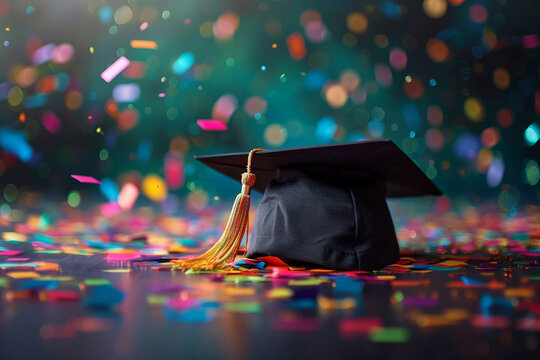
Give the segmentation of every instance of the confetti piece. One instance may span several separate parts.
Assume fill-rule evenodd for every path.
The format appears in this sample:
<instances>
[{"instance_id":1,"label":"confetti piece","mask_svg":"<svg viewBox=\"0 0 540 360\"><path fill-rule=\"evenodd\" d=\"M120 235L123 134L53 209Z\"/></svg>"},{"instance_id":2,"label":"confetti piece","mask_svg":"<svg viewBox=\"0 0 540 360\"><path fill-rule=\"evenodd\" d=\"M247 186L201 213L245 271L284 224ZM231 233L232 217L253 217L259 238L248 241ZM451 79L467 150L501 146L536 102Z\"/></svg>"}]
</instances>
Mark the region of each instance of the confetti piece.
<instances>
[{"instance_id":1,"label":"confetti piece","mask_svg":"<svg viewBox=\"0 0 540 360\"><path fill-rule=\"evenodd\" d=\"M338 328L342 336L347 337L351 337L361 335L366 335L369 331L383 327L382 320L379 318L371 317L373 318L349 318L341 319L338 324Z\"/></svg>"},{"instance_id":2,"label":"confetti piece","mask_svg":"<svg viewBox=\"0 0 540 360\"><path fill-rule=\"evenodd\" d=\"M66 301L80 301L80 296L77 291L65 290L52 290L50 291L42 291L38 294L41 301L51 301L55 302Z\"/></svg>"},{"instance_id":3,"label":"confetti piece","mask_svg":"<svg viewBox=\"0 0 540 360\"><path fill-rule=\"evenodd\" d=\"M334 292L338 294L361 294L363 287L363 283L354 279L344 276L338 276L335 281L335 285Z\"/></svg>"},{"instance_id":4,"label":"confetti piece","mask_svg":"<svg viewBox=\"0 0 540 360\"><path fill-rule=\"evenodd\" d=\"M72 175L70 176L82 183L87 183L100 184L102 183L98 180L90 176L78 175Z\"/></svg>"},{"instance_id":5,"label":"confetti piece","mask_svg":"<svg viewBox=\"0 0 540 360\"><path fill-rule=\"evenodd\" d=\"M96 286L105 285L109 285L111 284L109 280L107 279L85 279L83 283L87 286Z\"/></svg>"},{"instance_id":6,"label":"confetti piece","mask_svg":"<svg viewBox=\"0 0 540 360\"><path fill-rule=\"evenodd\" d=\"M197 120L197 125L202 129L206 131L223 131L227 130L227 125L223 122L220 120Z\"/></svg>"},{"instance_id":7,"label":"confetti piece","mask_svg":"<svg viewBox=\"0 0 540 360\"><path fill-rule=\"evenodd\" d=\"M532 288L506 288L504 292L504 296L508 298L510 297L527 298L534 298L535 296L535 290Z\"/></svg>"},{"instance_id":8,"label":"confetti piece","mask_svg":"<svg viewBox=\"0 0 540 360\"><path fill-rule=\"evenodd\" d=\"M131 269L107 269L102 271L112 273L130 273L131 271Z\"/></svg>"},{"instance_id":9,"label":"confetti piece","mask_svg":"<svg viewBox=\"0 0 540 360\"><path fill-rule=\"evenodd\" d=\"M111 285L102 285L100 286L96 286L91 288L89 295L83 302L83 306L102 308L111 308L121 303L124 298L124 294L120 291Z\"/></svg>"},{"instance_id":10,"label":"confetti piece","mask_svg":"<svg viewBox=\"0 0 540 360\"><path fill-rule=\"evenodd\" d=\"M139 195L139 190L134 184L127 182L122 188L118 196L118 203L121 208L125 211L131 210L137 199Z\"/></svg>"},{"instance_id":11,"label":"confetti piece","mask_svg":"<svg viewBox=\"0 0 540 360\"><path fill-rule=\"evenodd\" d=\"M50 290L54 289L58 286L59 282L58 280L49 280L38 279L34 280L29 280L24 282L20 285L20 289L23 290Z\"/></svg>"},{"instance_id":12,"label":"confetti piece","mask_svg":"<svg viewBox=\"0 0 540 360\"><path fill-rule=\"evenodd\" d=\"M341 299L335 299L327 298L320 295L317 299L318 307L322 310L348 310L356 308L358 302L353 298L349 297Z\"/></svg>"},{"instance_id":13,"label":"confetti piece","mask_svg":"<svg viewBox=\"0 0 540 360\"><path fill-rule=\"evenodd\" d=\"M215 317L215 311L212 309L208 309L204 307L200 307L186 310L182 311L176 311L167 306L163 306L163 314L166 319L172 321L179 321L185 323L206 323L212 321Z\"/></svg>"},{"instance_id":14,"label":"confetti piece","mask_svg":"<svg viewBox=\"0 0 540 360\"><path fill-rule=\"evenodd\" d=\"M125 69L126 69L130 62L128 59L123 56L118 59L104 71L101 74L102 79L106 81L108 83L112 81L117 75Z\"/></svg>"},{"instance_id":15,"label":"confetti piece","mask_svg":"<svg viewBox=\"0 0 540 360\"><path fill-rule=\"evenodd\" d=\"M33 278L37 278L40 277L40 274L36 272L30 271L17 271L15 272L8 272L6 275L12 278L17 279Z\"/></svg>"},{"instance_id":16,"label":"confetti piece","mask_svg":"<svg viewBox=\"0 0 540 360\"><path fill-rule=\"evenodd\" d=\"M3 250L5 251L0 251L0 256L15 256L19 255L23 253L23 251L15 250Z\"/></svg>"},{"instance_id":17,"label":"confetti piece","mask_svg":"<svg viewBox=\"0 0 540 360\"><path fill-rule=\"evenodd\" d=\"M289 318L285 317L279 319L274 322L273 326L275 330L280 331L291 331L295 332L308 331L317 331L321 328L319 319L315 318L309 318L299 317Z\"/></svg>"},{"instance_id":18,"label":"confetti piece","mask_svg":"<svg viewBox=\"0 0 540 360\"><path fill-rule=\"evenodd\" d=\"M506 328L510 326L510 322L508 317L502 316L494 316L478 315L474 315L471 320L471 325L475 327L490 328L500 328L498 329Z\"/></svg>"},{"instance_id":19,"label":"confetti piece","mask_svg":"<svg viewBox=\"0 0 540 360\"><path fill-rule=\"evenodd\" d=\"M291 298L294 294L293 290L289 288L283 287L279 288L273 288L266 292L266 297L272 299L284 299Z\"/></svg>"},{"instance_id":20,"label":"confetti piece","mask_svg":"<svg viewBox=\"0 0 540 360\"><path fill-rule=\"evenodd\" d=\"M154 41L142 40L131 40L130 42L130 46L133 48L146 49L156 49L158 48L158 44Z\"/></svg>"},{"instance_id":21,"label":"confetti piece","mask_svg":"<svg viewBox=\"0 0 540 360\"><path fill-rule=\"evenodd\" d=\"M225 305L225 309L232 312L243 313L256 313L261 311L263 306L259 303L255 302L233 302L231 303L226 303Z\"/></svg>"},{"instance_id":22,"label":"confetti piece","mask_svg":"<svg viewBox=\"0 0 540 360\"><path fill-rule=\"evenodd\" d=\"M226 295L237 296L248 296L253 295L256 293L256 289L251 287L228 287L223 290Z\"/></svg>"},{"instance_id":23,"label":"confetti piece","mask_svg":"<svg viewBox=\"0 0 540 360\"><path fill-rule=\"evenodd\" d=\"M368 336L370 340L374 342L395 343L403 343L408 341L410 337L410 333L406 328L398 327L387 327L385 328L376 328L369 331Z\"/></svg>"}]
</instances>

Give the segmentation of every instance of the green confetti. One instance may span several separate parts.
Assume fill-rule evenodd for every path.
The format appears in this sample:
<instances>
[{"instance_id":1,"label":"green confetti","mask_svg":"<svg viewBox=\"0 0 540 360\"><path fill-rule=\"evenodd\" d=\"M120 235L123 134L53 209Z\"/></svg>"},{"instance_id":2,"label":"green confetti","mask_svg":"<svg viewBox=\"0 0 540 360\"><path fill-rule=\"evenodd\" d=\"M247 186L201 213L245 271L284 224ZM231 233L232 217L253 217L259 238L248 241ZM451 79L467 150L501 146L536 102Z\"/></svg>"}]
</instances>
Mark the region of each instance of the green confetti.
<instances>
[{"instance_id":1,"label":"green confetti","mask_svg":"<svg viewBox=\"0 0 540 360\"><path fill-rule=\"evenodd\" d=\"M381 328L375 329L369 332L369 337L371 341L376 342L401 343L406 342L410 339L410 333L406 328L398 327L387 327L385 328Z\"/></svg>"},{"instance_id":2,"label":"green confetti","mask_svg":"<svg viewBox=\"0 0 540 360\"><path fill-rule=\"evenodd\" d=\"M6 287L4 286L8 283L8 279L4 278L0 278L0 287Z\"/></svg>"},{"instance_id":3,"label":"green confetti","mask_svg":"<svg viewBox=\"0 0 540 360\"><path fill-rule=\"evenodd\" d=\"M50 249L48 250L44 250L34 251L35 254L58 254L63 252L60 250L56 250Z\"/></svg>"},{"instance_id":4,"label":"green confetti","mask_svg":"<svg viewBox=\"0 0 540 360\"><path fill-rule=\"evenodd\" d=\"M110 281L107 279L85 279L84 282L85 285L90 286L110 285Z\"/></svg>"},{"instance_id":5,"label":"green confetti","mask_svg":"<svg viewBox=\"0 0 540 360\"><path fill-rule=\"evenodd\" d=\"M159 295L151 294L146 297L147 303L151 304L152 305L160 305L164 303L167 299L168 297L165 295Z\"/></svg>"},{"instance_id":6,"label":"green confetti","mask_svg":"<svg viewBox=\"0 0 540 360\"><path fill-rule=\"evenodd\" d=\"M108 270L103 270L104 272L113 273L127 273L131 272L131 269L106 269Z\"/></svg>"},{"instance_id":7,"label":"green confetti","mask_svg":"<svg viewBox=\"0 0 540 360\"><path fill-rule=\"evenodd\" d=\"M309 286L320 285L322 281L318 278L309 278L307 279L294 279L289 281L288 285L291 286Z\"/></svg>"},{"instance_id":8,"label":"green confetti","mask_svg":"<svg viewBox=\"0 0 540 360\"><path fill-rule=\"evenodd\" d=\"M259 303L253 302L232 302L230 303L226 303L225 305L225 309L233 312L244 313L256 313L261 311L263 306Z\"/></svg>"},{"instance_id":9,"label":"green confetti","mask_svg":"<svg viewBox=\"0 0 540 360\"><path fill-rule=\"evenodd\" d=\"M263 282L270 281L270 279L267 279L260 276L250 276L234 275L230 275L232 276L228 276L223 279L227 282L243 283L244 282Z\"/></svg>"}]
</instances>

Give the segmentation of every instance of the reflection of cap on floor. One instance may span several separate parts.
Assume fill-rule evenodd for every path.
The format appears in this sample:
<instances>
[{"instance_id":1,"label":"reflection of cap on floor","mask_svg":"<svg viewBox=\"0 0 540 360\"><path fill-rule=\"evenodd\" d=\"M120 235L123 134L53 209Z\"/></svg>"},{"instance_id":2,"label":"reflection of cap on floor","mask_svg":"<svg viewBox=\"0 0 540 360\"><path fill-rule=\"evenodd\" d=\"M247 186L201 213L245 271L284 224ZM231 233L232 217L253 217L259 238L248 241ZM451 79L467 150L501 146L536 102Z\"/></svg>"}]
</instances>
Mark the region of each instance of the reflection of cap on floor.
<instances>
[{"instance_id":1,"label":"reflection of cap on floor","mask_svg":"<svg viewBox=\"0 0 540 360\"><path fill-rule=\"evenodd\" d=\"M265 193L258 208L252 235L249 240L247 257L276 256L288 262L297 262L343 270L368 269L380 268L396 261L399 255L399 249L392 221L385 198L424 195L441 195L440 191L404 153L390 140L368 140L353 143L255 152L251 160L251 171L257 176L253 189ZM240 179L245 169L249 153L196 157L204 164L234 179Z\"/></svg>"}]
</instances>

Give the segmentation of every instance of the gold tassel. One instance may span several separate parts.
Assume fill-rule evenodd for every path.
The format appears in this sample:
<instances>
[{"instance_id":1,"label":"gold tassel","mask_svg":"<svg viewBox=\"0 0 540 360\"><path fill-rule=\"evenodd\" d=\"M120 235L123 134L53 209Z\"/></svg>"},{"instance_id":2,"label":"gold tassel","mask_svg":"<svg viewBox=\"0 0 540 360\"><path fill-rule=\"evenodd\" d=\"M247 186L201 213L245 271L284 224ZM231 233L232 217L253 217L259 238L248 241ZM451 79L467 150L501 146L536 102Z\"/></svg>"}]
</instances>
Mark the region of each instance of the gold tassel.
<instances>
[{"instance_id":1,"label":"gold tassel","mask_svg":"<svg viewBox=\"0 0 540 360\"><path fill-rule=\"evenodd\" d=\"M173 260L173 268L185 270L189 269L198 270L212 270L222 268L233 263L240 245L243 237L247 230L248 222L250 199L250 188L254 185L256 178L255 174L251 173L251 163L253 154L258 151L262 151L265 149L254 149L249 153L247 167L247 172L243 173L241 178L242 188L241 192L236 198L224 232L217 242L208 250L205 253L193 258L185 259Z\"/></svg>"}]
</instances>

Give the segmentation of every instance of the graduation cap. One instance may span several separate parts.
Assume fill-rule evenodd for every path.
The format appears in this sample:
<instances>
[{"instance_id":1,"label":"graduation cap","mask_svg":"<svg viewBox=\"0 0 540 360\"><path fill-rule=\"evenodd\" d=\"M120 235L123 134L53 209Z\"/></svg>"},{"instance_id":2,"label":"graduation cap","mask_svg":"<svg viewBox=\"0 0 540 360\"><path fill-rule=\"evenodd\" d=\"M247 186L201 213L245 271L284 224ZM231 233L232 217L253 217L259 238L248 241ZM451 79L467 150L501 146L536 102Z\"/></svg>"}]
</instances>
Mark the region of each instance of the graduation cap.
<instances>
[{"instance_id":1,"label":"graduation cap","mask_svg":"<svg viewBox=\"0 0 540 360\"><path fill-rule=\"evenodd\" d=\"M247 245L246 257L276 256L287 262L321 266L342 270L369 270L383 267L396 261L399 257L399 249L391 217L386 202L386 198L427 195L441 195L440 191L410 159L391 140L368 140L351 143L273 150L255 149L248 153L242 153L196 157L200 162L234 179L241 179L242 191L237 197L224 233L212 248L196 258L175 260L176 268L212 269L225 267L233 262L247 227L251 187L264 194L258 208L251 236Z\"/></svg>"}]
</instances>

